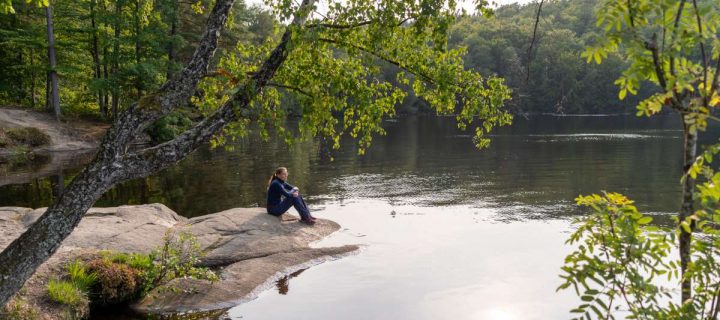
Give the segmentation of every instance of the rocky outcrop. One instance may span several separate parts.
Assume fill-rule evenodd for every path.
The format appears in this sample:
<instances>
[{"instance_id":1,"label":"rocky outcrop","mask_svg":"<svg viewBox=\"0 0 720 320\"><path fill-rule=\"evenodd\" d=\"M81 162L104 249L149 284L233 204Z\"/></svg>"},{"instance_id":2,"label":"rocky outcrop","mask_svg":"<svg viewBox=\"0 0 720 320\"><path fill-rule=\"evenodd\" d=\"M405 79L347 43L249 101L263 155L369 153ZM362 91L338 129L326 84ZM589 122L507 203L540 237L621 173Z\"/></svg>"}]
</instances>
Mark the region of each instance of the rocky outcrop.
<instances>
[{"instance_id":1,"label":"rocky outcrop","mask_svg":"<svg viewBox=\"0 0 720 320\"><path fill-rule=\"evenodd\" d=\"M48 146L39 147L37 151L59 152L64 151L74 151L86 149L93 149L97 147L99 142L99 137L103 135L108 126L107 124L95 123L76 120L69 123L59 122L51 115L46 113L42 113L26 109L0 108L0 127L5 128L11 128L30 127L39 129L50 136L51 142Z\"/></svg>"},{"instance_id":2,"label":"rocky outcrop","mask_svg":"<svg viewBox=\"0 0 720 320\"><path fill-rule=\"evenodd\" d=\"M0 128L6 129L23 128L36 128L50 137L50 144L29 149L17 150L0 146L0 186L11 184L27 183L37 178L58 175L62 176L63 170L69 168L76 168L89 162L93 157L101 139L110 124L74 119L66 119L61 122L57 121L52 115L27 109L0 107Z\"/></svg>"},{"instance_id":3,"label":"rocky outcrop","mask_svg":"<svg viewBox=\"0 0 720 320\"><path fill-rule=\"evenodd\" d=\"M164 235L170 230L183 229L193 234L207 254L201 264L220 269L220 281L215 283L190 279L176 279L152 292L132 307L136 310L145 313L171 313L214 310L229 307L253 298L268 285L287 274L312 265L338 258L356 251L358 246L348 246L328 248L310 248L309 244L322 238L339 229L339 225L332 221L319 219L315 226L308 226L297 222L297 218L286 214L282 219L268 215L261 208L238 208L190 219L183 218L162 204L91 209L53 257L40 267L36 273L24 286L28 300L40 306L43 311L53 313L53 309L44 298L46 282L52 277L59 275L66 263L84 255L90 255L100 250L110 250L126 252L148 252L162 244ZM0 248L4 248L44 212L44 208L36 209L3 206L0 210ZM168 286L176 290L167 290Z\"/></svg>"}]
</instances>

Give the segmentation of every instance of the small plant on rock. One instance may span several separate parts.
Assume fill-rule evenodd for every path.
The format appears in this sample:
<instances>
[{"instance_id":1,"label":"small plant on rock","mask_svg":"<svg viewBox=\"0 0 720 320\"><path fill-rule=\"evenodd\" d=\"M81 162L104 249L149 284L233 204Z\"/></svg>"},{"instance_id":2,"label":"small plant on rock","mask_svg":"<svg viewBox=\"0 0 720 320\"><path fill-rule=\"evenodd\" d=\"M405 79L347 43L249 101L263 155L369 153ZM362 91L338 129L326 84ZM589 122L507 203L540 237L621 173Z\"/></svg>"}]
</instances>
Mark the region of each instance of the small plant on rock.
<instances>
[{"instance_id":1,"label":"small plant on rock","mask_svg":"<svg viewBox=\"0 0 720 320\"><path fill-rule=\"evenodd\" d=\"M5 306L0 312L0 318L10 320L35 320L43 318L35 307L25 300L22 296L18 295Z\"/></svg>"},{"instance_id":2,"label":"small plant on rock","mask_svg":"<svg viewBox=\"0 0 720 320\"><path fill-rule=\"evenodd\" d=\"M67 265L67 270L70 281L77 287L81 290L88 293L92 286L96 283L98 279L97 274L88 271L83 262L76 260L71 263Z\"/></svg>"},{"instance_id":3,"label":"small plant on rock","mask_svg":"<svg viewBox=\"0 0 720 320\"><path fill-rule=\"evenodd\" d=\"M165 235L163 245L158 253L159 273L156 283L165 282L180 277L186 277L209 280L214 282L218 280L218 276L213 272L206 268L195 267L204 255L196 238L189 232L182 231L177 233L173 232L169 232Z\"/></svg>"}]
</instances>

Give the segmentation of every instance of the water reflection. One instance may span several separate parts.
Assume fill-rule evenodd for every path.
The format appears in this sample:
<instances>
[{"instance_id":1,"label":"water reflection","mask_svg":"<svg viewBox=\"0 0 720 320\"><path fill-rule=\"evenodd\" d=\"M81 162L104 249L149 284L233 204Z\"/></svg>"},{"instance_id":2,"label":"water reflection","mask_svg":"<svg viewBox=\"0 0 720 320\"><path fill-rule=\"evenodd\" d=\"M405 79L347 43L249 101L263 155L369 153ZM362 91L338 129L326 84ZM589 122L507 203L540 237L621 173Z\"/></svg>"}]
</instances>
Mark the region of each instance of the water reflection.
<instances>
[{"instance_id":1,"label":"water reflection","mask_svg":"<svg viewBox=\"0 0 720 320\"><path fill-rule=\"evenodd\" d=\"M325 201L361 197L386 200L390 203L429 206L464 204L476 207L491 207L515 213L522 211L525 218L540 219L576 214L572 200L578 195L606 190L622 192L636 200L642 210L653 212L672 212L676 209L679 192L681 133L677 131L678 120L668 115L647 119L630 116L602 117L561 117L539 116L528 119L517 119L512 127L502 128L492 135L492 146L487 150L479 151L474 148L467 133L457 130L451 117L410 117L386 123L387 136L377 137L365 156L359 157L352 141L344 140L342 150L330 150L324 141L305 142L289 147L277 139L266 142L254 137L238 141L234 151L200 149L183 161L151 177L127 182L115 187L98 201L98 206L160 202L188 217L200 215L240 206L264 206L266 180L277 165L291 167L291 182L302 187L310 204L320 204ZM0 205L45 206L51 202L53 185L57 194L61 189L60 179L66 184L90 156L65 163L63 169L45 173L55 176L53 182L46 178L0 187Z\"/></svg>"},{"instance_id":2,"label":"water reflection","mask_svg":"<svg viewBox=\"0 0 720 320\"><path fill-rule=\"evenodd\" d=\"M259 299L230 310L227 315L235 319L547 319L568 318L568 310L577 300L570 292L554 293L559 281L557 274L568 248L563 244L571 228L568 218L586 213L572 201L577 195L608 191L622 192L635 200L640 210L657 215L655 221L665 222L679 206L682 140L677 117L661 116L649 119L626 116L604 117L558 117L542 116L516 120L514 126L496 131L489 150L475 150L467 133L457 130L451 117L411 117L385 123L388 136L377 137L365 156L360 157L349 139L341 150L330 150L324 141L311 141L288 147L276 140L264 142L254 137L239 141L234 151L200 149L182 162L151 177L131 181L113 188L95 205L100 206L155 202L161 202L185 216L195 216L239 206L264 206L266 180L277 165L290 167L291 181L305 192L307 201L318 217L331 219L343 225L342 230L317 245L364 244L362 254L312 268L278 281L276 291L266 291ZM0 187L0 205L43 206L63 190L59 190L79 169L66 167L53 177ZM287 285L292 277L293 291Z\"/></svg>"},{"instance_id":3,"label":"water reflection","mask_svg":"<svg viewBox=\"0 0 720 320\"><path fill-rule=\"evenodd\" d=\"M297 277L307 269L301 269L283 277L276 282L276 286L278 290L278 293L282 295L286 295L288 293L289 289L289 285L290 279Z\"/></svg>"}]
</instances>

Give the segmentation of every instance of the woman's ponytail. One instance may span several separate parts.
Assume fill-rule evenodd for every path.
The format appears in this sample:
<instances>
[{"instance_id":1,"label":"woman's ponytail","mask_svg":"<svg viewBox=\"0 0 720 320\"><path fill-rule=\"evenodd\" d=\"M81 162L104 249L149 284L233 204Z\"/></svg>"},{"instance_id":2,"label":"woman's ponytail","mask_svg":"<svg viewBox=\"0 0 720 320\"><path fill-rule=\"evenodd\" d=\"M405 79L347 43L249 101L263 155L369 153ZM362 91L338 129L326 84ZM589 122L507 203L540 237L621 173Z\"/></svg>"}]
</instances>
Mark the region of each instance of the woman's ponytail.
<instances>
[{"instance_id":1,"label":"woman's ponytail","mask_svg":"<svg viewBox=\"0 0 720 320\"><path fill-rule=\"evenodd\" d=\"M274 175L270 176L268 183L268 190L270 186L275 179L277 179L277 178L276 174L272 174Z\"/></svg>"}]
</instances>

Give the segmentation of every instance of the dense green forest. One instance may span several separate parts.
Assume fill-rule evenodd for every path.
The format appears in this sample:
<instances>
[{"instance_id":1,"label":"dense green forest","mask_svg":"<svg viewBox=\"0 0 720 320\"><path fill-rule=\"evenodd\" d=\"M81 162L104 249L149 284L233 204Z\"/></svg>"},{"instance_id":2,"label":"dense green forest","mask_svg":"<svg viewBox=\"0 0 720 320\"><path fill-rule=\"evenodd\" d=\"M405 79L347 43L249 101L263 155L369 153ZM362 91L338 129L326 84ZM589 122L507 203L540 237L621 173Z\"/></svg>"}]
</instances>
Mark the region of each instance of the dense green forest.
<instances>
[{"instance_id":1,"label":"dense green forest","mask_svg":"<svg viewBox=\"0 0 720 320\"><path fill-rule=\"evenodd\" d=\"M51 2L57 60L56 70L59 75L59 94L63 113L95 115L110 118L144 93L156 89L190 57L202 33L207 16L208 1L186 2L171 0L76 0ZM45 8L20 1L13 3L16 14L0 14L0 105L26 106L39 109L49 107L47 100L51 90L48 86L48 35ZM222 38L221 50L231 48L239 41L256 41L273 33L275 22L267 12L239 3L234 6L230 24Z\"/></svg>"},{"instance_id":2,"label":"dense green forest","mask_svg":"<svg viewBox=\"0 0 720 320\"><path fill-rule=\"evenodd\" d=\"M154 90L185 61L189 59L207 15L208 0L189 2L170 0L74 0L51 3L50 12L54 25L55 48L57 64L55 68L49 68L48 50L47 11L33 4L13 3L16 14L0 14L0 105L20 106L52 110L52 91L50 71L55 70L59 76L59 97L62 113L87 115L109 119L145 92ZM513 98L507 107L514 113L613 113L630 112L639 101L633 96L619 103L614 83L624 66L620 57L611 55L603 64L587 63L580 54L596 35L593 16L596 0L546 1L542 8L535 42L530 51L538 4L508 5L497 8L493 17L470 15L460 18L451 28L451 45L467 47L466 65L486 75L495 74L505 78L507 83L513 90ZM237 42L258 42L276 33L278 23L268 11L240 3L235 6L230 28L225 31L221 51L230 49ZM431 111L424 102L410 95L398 109L401 114ZM392 83L397 70L389 64L381 70ZM290 111L297 111L290 102Z\"/></svg>"}]
</instances>

